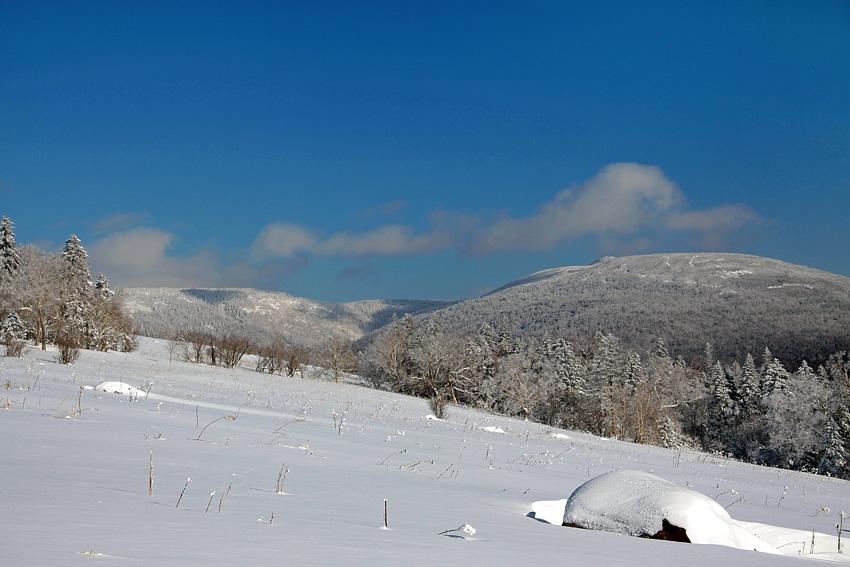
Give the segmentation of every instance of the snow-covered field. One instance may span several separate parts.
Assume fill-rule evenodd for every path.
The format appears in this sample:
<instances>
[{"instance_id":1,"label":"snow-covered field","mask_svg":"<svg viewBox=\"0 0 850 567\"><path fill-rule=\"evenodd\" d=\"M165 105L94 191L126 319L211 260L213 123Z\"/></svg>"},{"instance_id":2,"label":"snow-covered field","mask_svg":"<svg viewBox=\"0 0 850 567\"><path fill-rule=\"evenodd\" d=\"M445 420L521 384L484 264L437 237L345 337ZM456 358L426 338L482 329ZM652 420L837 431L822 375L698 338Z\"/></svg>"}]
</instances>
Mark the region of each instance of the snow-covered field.
<instances>
[{"instance_id":1,"label":"snow-covered field","mask_svg":"<svg viewBox=\"0 0 850 567\"><path fill-rule=\"evenodd\" d=\"M850 484L843 481L737 463L713 456L616 442L451 406L447 421L430 418L427 402L317 378L290 378L257 374L247 369L225 370L170 360L164 343L144 338L138 353L85 353L73 367L57 364L51 351L29 350L22 359L0 358L0 477L0 565L303 565L600 565L796 565L805 560L840 561L835 526L842 510L850 510ZM580 484L617 468L643 471L701 493L725 508L737 524L765 538L787 557L714 545L676 543L630 537L616 533L567 528L545 520L563 514L565 501ZM819 533L811 556L812 529ZM152 461L153 495L148 495Z\"/></svg>"}]
</instances>

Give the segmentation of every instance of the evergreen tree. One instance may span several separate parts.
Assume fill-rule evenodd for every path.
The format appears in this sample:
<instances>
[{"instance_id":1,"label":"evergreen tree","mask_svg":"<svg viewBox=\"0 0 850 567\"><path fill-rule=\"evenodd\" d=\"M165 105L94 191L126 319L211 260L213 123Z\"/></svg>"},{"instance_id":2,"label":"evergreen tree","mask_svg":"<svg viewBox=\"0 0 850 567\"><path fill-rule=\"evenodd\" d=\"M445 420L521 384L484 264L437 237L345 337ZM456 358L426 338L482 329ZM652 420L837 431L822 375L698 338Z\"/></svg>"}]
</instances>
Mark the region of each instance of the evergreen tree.
<instances>
[{"instance_id":1,"label":"evergreen tree","mask_svg":"<svg viewBox=\"0 0 850 567\"><path fill-rule=\"evenodd\" d=\"M676 427L674 422L668 415L662 420L659 437L660 446L670 449L681 449L685 447L685 444L682 439L680 434L676 431Z\"/></svg>"},{"instance_id":2,"label":"evergreen tree","mask_svg":"<svg viewBox=\"0 0 850 567\"><path fill-rule=\"evenodd\" d=\"M762 359L760 369L759 368L761 374L766 367L774 358L772 352L769 347L765 347L762 355Z\"/></svg>"},{"instance_id":3,"label":"evergreen tree","mask_svg":"<svg viewBox=\"0 0 850 567\"><path fill-rule=\"evenodd\" d=\"M704 367L707 373L709 373L711 368L714 364L716 360L715 359L714 348L712 343L706 342L704 349Z\"/></svg>"},{"instance_id":4,"label":"evergreen tree","mask_svg":"<svg viewBox=\"0 0 850 567\"><path fill-rule=\"evenodd\" d=\"M636 351L630 350L627 356L623 381L628 394L633 394L638 385L646 381L646 377L640 356Z\"/></svg>"},{"instance_id":5,"label":"evergreen tree","mask_svg":"<svg viewBox=\"0 0 850 567\"><path fill-rule=\"evenodd\" d=\"M479 330L478 336L482 338L487 344L490 351L495 353L498 343L498 335L494 329L490 325L485 322L481 326Z\"/></svg>"},{"instance_id":6,"label":"evergreen tree","mask_svg":"<svg viewBox=\"0 0 850 567\"><path fill-rule=\"evenodd\" d=\"M775 392L787 389L787 385L790 375L785 369L778 359L772 358L766 365L762 372L760 385L762 401Z\"/></svg>"},{"instance_id":7,"label":"evergreen tree","mask_svg":"<svg viewBox=\"0 0 850 567\"><path fill-rule=\"evenodd\" d=\"M731 397L726 374L720 362L716 361L709 371L708 376L709 389L708 411L706 427L706 440L709 449L716 450L722 449L724 444L723 440L732 424L732 419L735 414L734 402Z\"/></svg>"},{"instance_id":8,"label":"evergreen tree","mask_svg":"<svg viewBox=\"0 0 850 567\"><path fill-rule=\"evenodd\" d=\"M576 396L576 397L584 395L584 379L585 369L576 355L573 349L572 344L562 339L559 339L551 344L551 357L556 361L555 370L557 379L565 385L567 395Z\"/></svg>"},{"instance_id":9,"label":"evergreen tree","mask_svg":"<svg viewBox=\"0 0 850 567\"><path fill-rule=\"evenodd\" d=\"M72 234L65 242L65 246L62 253L62 257L67 262L66 272L71 278L75 280L74 283L80 286L92 286L90 271L88 260L88 255L76 235Z\"/></svg>"},{"instance_id":10,"label":"evergreen tree","mask_svg":"<svg viewBox=\"0 0 850 567\"><path fill-rule=\"evenodd\" d=\"M88 341L89 312L91 307L92 285L90 270L88 262L88 255L76 235L72 234L66 242L62 254L64 262L64 268L62 280L60 315L62 322L62 327L59 332L61 340L70 341L78 346L84 346Z\"/></svg>"},{"instance_id":11,"label":"evergreen tree","mask_svg":"<svg viewBox=\"0 0 850 567\"><path fill-rule=\"evenodd\" d=\"M758 400L760 396L759 377L752 355L748 352L742 369L741 377L738 389L741 402L746 412L750 412L756 408Z\"/></svg>"},{"instance_id":12,"label":"evergreen tree","mask_svg":"<svg viewBox=\"0 0 850 567\"><path fill-rule=\"evenodd\" d=\"M11 341L22 340L25 336L25 328L23 323L17 313L13 311L6 315L0 323L0 341L8 344Z\"/></svg>"},{"instance_id":13,"label":"evergreen tree","mask_svg":"<svg viewBox=\"0 0 850 567\"><path fill-rule=\"evenodd\" d=\"M498 334L498 349L497 354L500 356L504 356L510 354L519 352L519 350L510 331L509 323L507 317L502 317L500 328Z\"/></svg>"},{"instance_id":14,"label":"evergreen tree","mask_svg":"<svg viewBox=\"0 0 850 567\"><path fill-rule=\"evenodd\" d=\"M660 338L656 338L655 344L652 351L652 354L660 358L665 359L670 359L670 357L665 341L659 337Z\"/></svg>"},{"instance_id":15,"label":"evergreen tree","mask_svg":"<svg viewBox=\"0 0 850 567\"><path fill-rule=\"evenodd\" d=\"M847 460L846 449L838 427L834 420L830 418L827 423L823 441L823 446L820 461L818 465L818 474L826 475L839 478L844 478L847 473Z\"/></svg>"},{"instance_id":16,"label":"evergreen tree","mask_svg":"<svg viewBox=\"0 0 850 567\"><path fill-rule=\"evenodd\" d=\"M0 282L14 274L21 265L21 259L17 249L16 250L15 236L13 232L14 225L5 215L0 222Z\"/></svg>"},{"instance_id":17,"label":"evergreen tree","mask_svg":"<svg viewBox=\"0 0 850 567\"><path fill-rule=\"evenodd\" d=\"M110 289L108 280L103 273L99 273L94 287L97 294L103 299L109 299L114 296L114 292Z\"/></svg>"}]
</instances>

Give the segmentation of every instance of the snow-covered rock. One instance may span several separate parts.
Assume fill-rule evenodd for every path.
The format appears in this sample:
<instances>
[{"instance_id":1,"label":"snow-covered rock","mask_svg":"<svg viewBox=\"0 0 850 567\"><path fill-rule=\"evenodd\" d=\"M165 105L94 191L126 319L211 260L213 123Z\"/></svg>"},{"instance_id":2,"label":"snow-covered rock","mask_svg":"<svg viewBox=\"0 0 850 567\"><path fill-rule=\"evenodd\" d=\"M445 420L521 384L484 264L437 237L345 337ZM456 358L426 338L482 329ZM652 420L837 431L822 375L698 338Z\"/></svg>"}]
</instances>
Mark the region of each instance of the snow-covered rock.
<instances>
[{"instance_id":1,"label":"snow-covered rock","mask_svg":"<svg viewBox=\"0 0 850 567\"><path fill-rule=\"evenodd\" d=\"M621 533L634 536L654 536L669 526L665 524L685 530L688 540L692 543L713 544L777 554L781 553L734 522L725 509L709 497L646 472L630 470L618 470L595 477L575 490L567 501L563 518L564 524L590 529Z\"/></svg>"},{"instance_id":2,"label":"snow-covered rock","mask_svg":"<svg viewBox=\"0 0 850 567\"><path fill-rule=\"evenodd\" d=\"M109 381L107 382L103 382L94 387L95 390L104 392L124 395L128 395L132 397L137 397L139 394L139 389L123 382L117 381Z\"/></svg>"}]
</instances>

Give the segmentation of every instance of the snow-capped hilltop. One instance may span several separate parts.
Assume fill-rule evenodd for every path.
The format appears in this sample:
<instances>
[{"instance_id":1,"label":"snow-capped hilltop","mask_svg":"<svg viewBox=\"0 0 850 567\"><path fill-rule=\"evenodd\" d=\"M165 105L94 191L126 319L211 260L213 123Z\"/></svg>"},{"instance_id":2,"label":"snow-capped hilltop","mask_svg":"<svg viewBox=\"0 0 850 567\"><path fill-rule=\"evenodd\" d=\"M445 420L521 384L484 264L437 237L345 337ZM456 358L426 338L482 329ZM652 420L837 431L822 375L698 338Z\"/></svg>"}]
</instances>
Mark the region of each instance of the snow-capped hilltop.
<instances>
[{"instance_id":1,"label":"snow-capped hilltop","mask_svg":"<svg viewBox=\"0 0 850 567\"><path fill-rule=\"evenodd\" d=\"M747 352L759 353L767 346L789 363L805 358L816 361L838 350L850 348L850 278L766 258L739 254L712 253L688 254L682 253L603 258L589 265L549 269L518 279L484 296L463 301L435 312L447 330L471 331L485 321L497 328L505 319L515 334L562 336L592 336L597 330L614 334L631 346L648 349L658 337L664 339L671 351L688 357L701 352L706 342L712 342L719 357L742 357Z\"/></svg>"}]
</instances>

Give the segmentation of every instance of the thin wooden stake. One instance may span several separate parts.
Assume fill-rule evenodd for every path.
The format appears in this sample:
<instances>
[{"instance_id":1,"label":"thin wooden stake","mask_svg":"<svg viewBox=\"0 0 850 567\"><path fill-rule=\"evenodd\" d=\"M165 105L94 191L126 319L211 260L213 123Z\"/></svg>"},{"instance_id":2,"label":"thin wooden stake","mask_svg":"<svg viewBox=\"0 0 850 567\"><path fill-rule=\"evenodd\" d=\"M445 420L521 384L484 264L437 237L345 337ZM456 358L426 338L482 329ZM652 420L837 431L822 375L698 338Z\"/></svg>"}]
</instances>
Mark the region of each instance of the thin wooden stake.
<instances>
[{"instance_id":1,"label":"thin wooden stake","mask_svg":"<svg viewBox=\"0 0 850 567\"><path fill-rule=\"evenodd\" d=\"M232 486L232 482L231 482L226 492L220 499L218 510L219 515L220 514L223 500L229 493Z\"/></svg>"},{"instance_id":2,"label":"thin wooden stake","mask_svg":"<svg viewBox=\"0 0 850 567\"><path fill-rule=\"evenodd\" d=\"M186 489L191 481L191 478L187 478L186 484L184 486L183 490L182 490L179 498L175 507L179 507L179 505L181 501Z\"/></svg>"},{"instance_id":3,"label":"thin wooden stake","mask_svg":"<svg viewBox=\"0 0 850 567\"><path fill-rule=\"evenodd\" d=\"M152 450L150 453L149 481L149 497L153 496L152 495L153 477L153 470L154 468L152 462Z\"/></svg>"},{"instance_id":4,"label":"thin wooden stake","mask_svg":"<svg viewBox=\"0 0 850 567\"><path fill-rule=\"evenodd\" d=\"M384 514L385 528L388 529L388 518L387 503L387 499L384 499Z\"/></svg>"}]
</instances>

